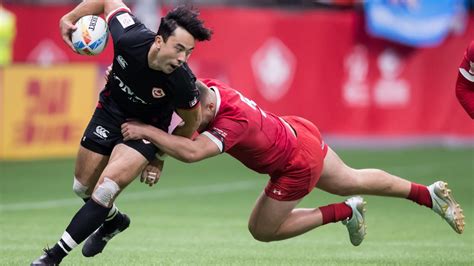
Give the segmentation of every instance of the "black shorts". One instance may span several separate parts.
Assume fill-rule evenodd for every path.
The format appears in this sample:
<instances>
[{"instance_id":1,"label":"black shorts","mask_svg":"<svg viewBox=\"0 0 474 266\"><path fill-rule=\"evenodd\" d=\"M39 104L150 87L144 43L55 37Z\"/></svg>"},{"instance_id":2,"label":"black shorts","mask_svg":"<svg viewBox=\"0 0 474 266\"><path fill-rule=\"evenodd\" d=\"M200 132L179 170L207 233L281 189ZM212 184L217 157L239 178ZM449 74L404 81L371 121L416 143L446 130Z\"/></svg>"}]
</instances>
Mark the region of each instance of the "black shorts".
<instances>
[{"instance_id":1,"label":"black shorts","mask_svg":"<svg viewBox=\"0 0 474 266\"><path fill-rule=\"evenodd\" d=\"M124 141L121 132L121 125L130 118L122 113L115 104L111 104L109 100L107 104L99 103L87 127L81 140L81 146L94 152L104 155L109 156L116 145L122 143L134 149L144 156L149 161L150 161L156 158L156 154L159 149L152 143L146 140L138 140Z\"/></svg>"}]
</instances>

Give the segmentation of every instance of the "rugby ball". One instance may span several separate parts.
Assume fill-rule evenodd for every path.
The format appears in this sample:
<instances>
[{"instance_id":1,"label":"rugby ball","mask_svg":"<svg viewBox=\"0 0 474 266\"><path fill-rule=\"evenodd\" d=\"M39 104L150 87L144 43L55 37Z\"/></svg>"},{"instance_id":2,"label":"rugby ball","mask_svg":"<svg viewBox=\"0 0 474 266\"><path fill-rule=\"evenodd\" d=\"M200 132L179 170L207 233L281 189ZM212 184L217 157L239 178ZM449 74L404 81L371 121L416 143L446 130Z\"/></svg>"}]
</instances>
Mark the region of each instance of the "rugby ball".
<instances>
[{"instance_id":1,"label":"rugby ball","mask_svg":"<svg viewBox=\"0 0 474 266\"><path fill-rule=\"evenodd\" d=\"M72 33L72 38L71 38L74 48L79 54L86 55L95 55L99 54L103 51L106 46L108 39L108 29L107 24L104 19L98 16L92 15L88 15L80 18L74 25L78 28Z\"/></svg>"}]
</instances>

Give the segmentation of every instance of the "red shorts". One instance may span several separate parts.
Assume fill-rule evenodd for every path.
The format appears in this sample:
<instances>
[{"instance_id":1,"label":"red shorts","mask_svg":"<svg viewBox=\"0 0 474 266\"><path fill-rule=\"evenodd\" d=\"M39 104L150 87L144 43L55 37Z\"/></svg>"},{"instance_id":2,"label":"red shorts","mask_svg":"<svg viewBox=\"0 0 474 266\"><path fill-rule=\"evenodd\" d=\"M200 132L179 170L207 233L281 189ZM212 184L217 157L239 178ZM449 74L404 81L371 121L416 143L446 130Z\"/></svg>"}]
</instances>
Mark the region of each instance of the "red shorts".
<instances>
[{"instance_id":1,"label":"red shorts","mask_svg":"<svg viewBox=\"0 0 474 266\"><path fill-rule=\"evenodd\" d=\"M300 199L312 191L319 179L323 168L323 161L327 153L328 147L324 142L318 129L314 124L307 120L296 116L281 117L290 124L296 132L297 136L297 146L289 160L282 170L272 175L264 191L268 197L281 201L291 201Z\"/></svg>"}]
</instances>

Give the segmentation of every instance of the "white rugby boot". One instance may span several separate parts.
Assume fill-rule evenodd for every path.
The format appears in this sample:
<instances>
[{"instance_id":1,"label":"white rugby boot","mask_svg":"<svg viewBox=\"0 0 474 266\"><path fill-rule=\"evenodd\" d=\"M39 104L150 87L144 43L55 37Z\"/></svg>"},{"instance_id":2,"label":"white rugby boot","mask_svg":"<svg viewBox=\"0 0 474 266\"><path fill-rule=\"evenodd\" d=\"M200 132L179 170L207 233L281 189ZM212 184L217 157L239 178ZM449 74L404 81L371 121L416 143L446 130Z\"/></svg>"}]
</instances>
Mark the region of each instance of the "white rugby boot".
<instances>
[{"instance_id":1,"label":"white rugby boot","mask_svg":"<svg viewBox=\"0 0 474 266\"><path fill-rule=\"evenodd\" d=\"M364 239L366 234L366 230L365 215L366 209L365 207L366 203L361 196L355 196L346 200L345 203L348 206L352 208L352 217L342 221L342 223L346 226L348 230L351 243L355 246L359 246Z\"/></svg>"},{"instance_id":2,"label":"white rugby boot","mask_svg":"<svg viewBox=\"0 0 474 266\"><path fill-rule=\"evenodd\" d=\"M464 230L465 225L463 211L459 204L455 201L453 197L450 189L448 189L448 184L442 181L438 181L427 187L431 196L432 202L432 210L441 216L457 233L462 234Z\"/></svg>"}]
</instances>

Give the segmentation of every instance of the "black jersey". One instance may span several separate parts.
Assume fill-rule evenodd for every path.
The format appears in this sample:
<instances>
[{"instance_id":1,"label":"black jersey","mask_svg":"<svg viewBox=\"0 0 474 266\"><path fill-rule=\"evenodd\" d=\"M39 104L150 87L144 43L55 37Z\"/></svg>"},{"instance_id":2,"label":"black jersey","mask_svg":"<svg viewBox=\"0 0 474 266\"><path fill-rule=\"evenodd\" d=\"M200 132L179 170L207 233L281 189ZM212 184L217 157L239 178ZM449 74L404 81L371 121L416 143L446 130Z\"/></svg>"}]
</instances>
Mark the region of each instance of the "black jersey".
<instances>
[{"instance_id":1,"label":"black jersey","mask_svg":"<svg viewBox=\"0 0 474 266\"><path fill-rule=\"evenodd\" d=\"M155 125L166 131L174 108L187 109L193 108L199 101L199 92L195 85L196 77L185 63L170 74L166 74L149 68L147 56L150 48L154 41L156 34L148 29L134 16L125 9L120 9L108 18L109 29L113 38L114 52L113 66L105 88L101 94L101 102L106 105L109 100L114 101L114 106L118 107L123 114Z\"/></svg>"}]
</instances>

